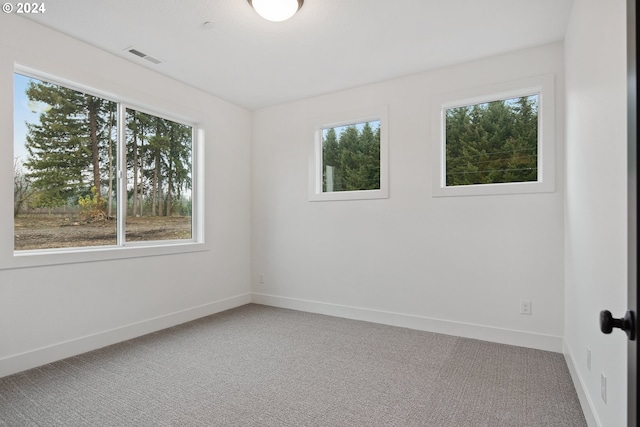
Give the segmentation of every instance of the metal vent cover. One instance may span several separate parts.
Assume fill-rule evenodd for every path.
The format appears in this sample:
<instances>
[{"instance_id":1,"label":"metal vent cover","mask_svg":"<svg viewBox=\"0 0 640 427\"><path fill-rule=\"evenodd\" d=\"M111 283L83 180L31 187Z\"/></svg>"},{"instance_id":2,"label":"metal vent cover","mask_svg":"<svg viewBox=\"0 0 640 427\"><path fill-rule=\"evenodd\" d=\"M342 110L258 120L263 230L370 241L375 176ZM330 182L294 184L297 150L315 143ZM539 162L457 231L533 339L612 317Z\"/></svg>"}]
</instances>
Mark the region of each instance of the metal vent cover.
<instances>
[{"instance_id":1,"label":"metal vent cover","mask_svg":"<svg viewBox=\"0 0 640 427\"><path fill-rule=\"evenodd\" d=\"M125 51L144 59L156 65L161 63L162 61L159 60L131 46L127 48L126 47Z\"/></svg>"}]
</instances>

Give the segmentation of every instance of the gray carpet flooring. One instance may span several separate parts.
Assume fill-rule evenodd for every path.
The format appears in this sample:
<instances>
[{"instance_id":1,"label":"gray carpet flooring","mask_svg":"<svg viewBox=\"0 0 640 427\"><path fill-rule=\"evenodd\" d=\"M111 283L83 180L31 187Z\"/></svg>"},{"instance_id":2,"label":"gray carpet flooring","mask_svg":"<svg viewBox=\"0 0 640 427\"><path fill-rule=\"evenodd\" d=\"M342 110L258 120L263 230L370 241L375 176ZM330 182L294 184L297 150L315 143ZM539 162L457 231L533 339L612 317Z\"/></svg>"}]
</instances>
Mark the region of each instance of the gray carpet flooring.
<instances>
[{"instance_id":1,"label":"gray carpet flooring","mask_svg":"<svg viewBox=\"0 0 640 427\"><path fill-rule=\"evenodd\" d=\"M439 427L488 426L587 426L562 354L251 304L175 327L0 379L0 426L435 426Z\"/></svg>"}]
</instances>

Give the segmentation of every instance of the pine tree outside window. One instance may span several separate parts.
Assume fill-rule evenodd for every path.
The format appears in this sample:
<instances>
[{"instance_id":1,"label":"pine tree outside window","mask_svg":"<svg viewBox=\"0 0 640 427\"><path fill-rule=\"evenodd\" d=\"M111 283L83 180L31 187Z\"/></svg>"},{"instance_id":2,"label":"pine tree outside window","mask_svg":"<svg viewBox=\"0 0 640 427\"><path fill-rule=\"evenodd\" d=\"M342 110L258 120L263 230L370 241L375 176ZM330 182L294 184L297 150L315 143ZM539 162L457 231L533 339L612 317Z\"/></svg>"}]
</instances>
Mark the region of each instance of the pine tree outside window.
<instances>
[{"instance_id":1,"label":"pine tree outside window","mask_svg":"<svg viewBox=\"0 0 640 427\"><path fill-rule=\"evenodd\" d=\"M445 110L445 173L447 186L525 182L538 181L538 94L465 106L456 107Z\"/></svg>"},{"instance_id":2,"label":"pine tree outside window","mask_svg":"<svg viewBox=\"0 0 640 427\"><path fill-rule=\"evenodd\" d=\"M309 197L310 201L374 199L388 197L387 169L388 165L387 154L386 107L377 107L371 109L343 114L337 114L325 120L319 120L316 125L315 139L310 167L310 186ZM349 116L357 117L351 120L334 120Z\"/></svg>"},{"instance_id":3,"label":"pine tree outside window","mask_svg":"<svg viewBox=\"0 0 640 427\"><path fill-rule=\"evenodd\" d=\"M323 192L373 190L380 190L380 120L324 129L322 131L323 186Z\"/></svg>"},{"instance_id":4,"label":"pine tree outside window","mask_svg":"<svg viewBox=\"0 0 640 427\"><path fill-rule=\"evenodd\" d=\"M433 147L434 159L433 196L449 196L510 194L554 191L555 158L555 102L553 76L547 75L518 81L436 97L434 104Z\"/></svg>"},{"instance_id":5,"label":"pine tree outside window","mask_svg":"<svg viewBox=\"0 0 640 427\"><path fill-rule=\"evenodd\" d=\"M27 255L51 252L122 248L127 246L172 245L198 242L201 234L196 231L197 220L194 216L194 188L195 126L140 110L100 96L20 73L14 73L14 255Z\"/></svg>"}]
</instances>

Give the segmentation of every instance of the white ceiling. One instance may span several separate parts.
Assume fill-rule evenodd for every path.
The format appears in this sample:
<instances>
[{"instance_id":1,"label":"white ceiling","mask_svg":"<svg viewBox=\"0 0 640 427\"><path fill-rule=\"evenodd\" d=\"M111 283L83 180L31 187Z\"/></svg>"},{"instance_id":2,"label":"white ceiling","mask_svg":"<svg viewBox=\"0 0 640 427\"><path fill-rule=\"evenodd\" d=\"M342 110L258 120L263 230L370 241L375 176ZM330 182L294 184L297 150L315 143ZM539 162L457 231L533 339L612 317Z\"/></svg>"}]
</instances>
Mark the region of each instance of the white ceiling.
<instances>
[{"instance_id":1,"label":"white ceiling","mask_svg":"<svg viewBox=\"0 0 640 427\"><path fill-rule=\"evenodd\" d=\"M46 3L46 12L29 18L117 55L249 109L255 109L381 81L505 52L563 40L573 0L306 0L298 13L288 21L277 23L267 21L258 16L246 0L56 0ZM124 50L131 46L163 62L157 66ZM204 28L204 21L213 22L213 28Z\"/></svg>"}]
</instances>

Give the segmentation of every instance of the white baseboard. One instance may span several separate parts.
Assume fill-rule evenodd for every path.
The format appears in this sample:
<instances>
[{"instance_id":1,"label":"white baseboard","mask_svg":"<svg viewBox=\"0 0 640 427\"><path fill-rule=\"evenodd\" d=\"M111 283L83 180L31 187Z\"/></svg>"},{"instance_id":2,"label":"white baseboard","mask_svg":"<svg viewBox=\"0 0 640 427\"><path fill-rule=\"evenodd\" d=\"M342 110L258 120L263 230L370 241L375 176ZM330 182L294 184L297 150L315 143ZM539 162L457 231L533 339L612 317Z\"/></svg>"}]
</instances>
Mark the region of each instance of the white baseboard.
<instances>
[{"instance_id":1,"label":"white baseboard","mask_svg":"<svg viewBox=\"0 0 640 427\"><path fill-rule=\"evenodd\" d=\"M252 298L250 292L194 307L112 329L22 353L0 359L0 378L9 375L59 360L103 347L150 333L213 314L250 303Z\"/></svg>"},{"instance_id":2,"label":"white baseboard","mask_svg":"<svg viewBox=\"0 0 640 427\"><path fill-rule=\"evenodd\" d=\"M601 427L602 425L597 417L597 413L594 409L594 405L588 393L586 392L587 388L575 365L573 354L565 338L563 341L563 353L575 388L586 420L589 427Z\"/></svg>"},{"instance_id":3,"label":"white baseboard","mask_svg":"<svg viewBox=\"0 0 640 427\"><path fill-rule=\"evenodd\" d=\"M252 293L252 302L260 304L303 311L402 327L450 335L525 347L561 353L562 349L562 337L479 325L398 313L306 300L256 293Z\"/></svg>"}]
</instances>

